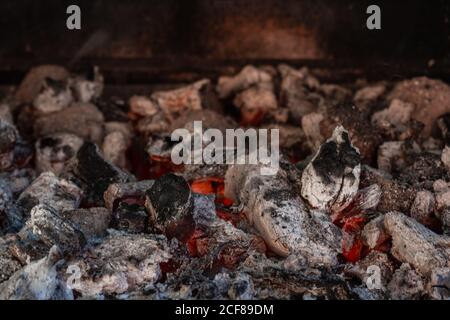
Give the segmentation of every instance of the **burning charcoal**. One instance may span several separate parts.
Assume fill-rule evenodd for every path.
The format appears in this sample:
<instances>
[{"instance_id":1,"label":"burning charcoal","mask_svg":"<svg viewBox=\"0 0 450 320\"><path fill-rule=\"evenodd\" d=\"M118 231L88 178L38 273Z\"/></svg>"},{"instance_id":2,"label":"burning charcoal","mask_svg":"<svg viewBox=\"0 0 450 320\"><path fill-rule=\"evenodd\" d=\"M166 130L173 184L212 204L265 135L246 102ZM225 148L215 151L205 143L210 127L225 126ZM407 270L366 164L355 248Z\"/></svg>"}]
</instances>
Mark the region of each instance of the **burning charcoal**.
<instances>
[{"instance_id":1,"label":"burning charcoal","mask_svg":"<svg viewBox=\"0 0 450 320\"><path fill-rule=\"evenodd\" d=\"M377 211L384 213L391 211L398 211L409 212L411 206L417 192L415 188L406 184L393 179L386 173L367 166L362 166L361 177L361 183L360 187L363 188L375 184L379 185L382 192L380 201L377 207Z\"/></svg>"},{"instance_id":2,"label":"burning charcoal","mask_svg":"<svg viewBox=\"0 0 450 320\"><path fill-rule=\"evenodd\" d=\"M21 83L15 94L15 97L19 103L31 103L39 93L44 85L45 79L51 79L57 81L62 81L66 80L69 76L69 72L64 68L59 66L53 65L43 65L31 69Z\"/></svg>"},{"instance_id":3,"label":"burning charcoal","mask_svg":"<svg viewBox=\"0 0 450 320\"><path fill-rule=\"evenodd\" d=\"M66 222L70 223L82 232L82 233L87 240L91 240L95 239L100 238L106 235L106 231L110 223L111 217L111 213L105 208L97 207L99 208L79 209L65 211L60 214L62 218L66 220Z\"/></svg>"},{"instance_id":4,"label":"burning charcoal","mask_svg":"<svg viewBox=\"0 0 450 320\"><path fill-rule=\"evenodd\" d=\"M414 202L411 207L410 214L412 218L426 226L432 226L435 219L434 215L435 205L435 198L433 194L429 191L424 190L417 192Z\"/></svg>"},{"instance_id":5,"label":"burning charcoal","mask_svg":"<svg viewBox=\"0 0 450 320\"><path fill-rule=\"evenodd\" d=\"M72 300L73 296L71 291L66 285L63 279L59 276L57 271L58 261L62 258L58 248L55 246L50 251L47 257L26 266L21 270L16 272L7 282L0 284L0 299L17 300Z\"/></svg>"},{"instance_id":6,"label":"burning charcoal","mask_svg":"<svg viewBox=\"0 0 450 320\"><path fill-rule=\"evenodd\" d=\"M145 205L149 213L151 226L157 230L164 233L170 238L175 237L180 240L192 234L194 225L191 213L193 202L190 186L183 177L172 174L168 174L155 181L155 182L146 193L146 201Z\"/></svg>"},{"instance_id":7,"label":"burning charcoal","mask_svg":"<svg viewBox=\"0 0 450 320\"><path fill-rule=\"evenodd\" d=\"M388 96L388 100L400 99L400 100L414 105L414 110L412 114L413 119L422 122L425 126L423 134L425 136L429 136L433 125L440 116L450 111L450 87L442 81L431 79L424 77L420 77L399 82Z\"/></svg>"},{"instance_id":8,"label":"burning charcoal","mask_svg":"<svg viewBox=\"0 0 450 320\"><path fill-rule=\"evenodd\" d=\"M44 204L53 208L58 212L74 209L78 207L80 203L82 192L80 188L74 184L64 179L60 179L50 172L45 172L40 175L19 197L17 201L17 207L22 211L23 218L27 218L32 208L39 204Z\"/></svg>"},{"instance_id":9,"label":"burning charcoal","mask_svg":"<svg viewBox=\"0 0 450 320\"><path fill-rule=\"evenodd\" d=\"M272 78L271 74L261 68L257 68L250 65L243 68L240 73L232 77L225 76L219 78L217 87L217 91L220 98L226 98L233 94L238 92L249 88L254 85L261 83L272 83Z\"/></svg>"},{"instance_id":10,"label":"burning charcoal","mask_svg":"<svg viewBox=\"0 0 450 320\"><path fill-rule=\"evenodd\" d=\"M360 170L360 158L358 150L351 144L347 131L342 127L337 127L334 132L332 137L324 144L320 148L310 163L303 172L301 194L304 199L306 199L311 207L323 210L326 209L337 209L346 207L358 190Z\"/></svg>"},{"instance_id":11,"label":"burning charcoal","mask_svg":"<svg viewBox=\"0 0 450 320\"><path fill-rule=\"evenodd\" d=\"M132 96L130 99L129 103L130 107L130 111L134 114L141 117L148 117L153 116L159 112L159 108L158 108L157 104L150 99L144 96Z\"/></svg>"},{"instance_id":12,"label":"burning charcoal","mask_svg":"<svg viewBox=\"0 0 450 320\"><path fill-rule=\"evenodd\" d=\"M112 211L117 200L128 197L140 199L145 197L145 192L153 186L155 180L145 180L143 181L134 182L128 183L115 183L110 185L104 194L105 207Z\"/></svg>"},{"instance_id":13,"label":"burning charcoal","mask_svg":"<svg viewBox=\"0 0 450 320\"><path fill-rule=\"evenodd\" d=\"M58 133L39 139L36 143L35 147L36 151L36 169L38 173L49 171L53 172L56 176L62 173L66 165L76 154L82 145L84 141L76 135L65 133Z\"/></svg>"},{"instance_id":14,"label":"burning charcoal","mask_svg":"<svg viewBox=\"0 0 450 320\"><path fill-rule=\"evenodd\" d=\"M119 230L126 231L129 233L144 233L148 231L148 215L144 206L136 203L132 203L130 204L124 201L120 203L114 211L113 215L112 228Z\"/></svg>"},{"instance_id":15,"label":"burning charcoal","mask_svg":"<svg viewBox=\"0 0 450 320\"><path fill-rule=\"evenodd\" d=\"M121 183L134 181L134 177L111 164L100 155L98 148L95 144L89 142L85 142L78 152L76 156L68 167L66 174L69 176L73 176L86 192L89 201L95 203L102 204L104 192L108 189L109 185L113 183Z\"/></svg>"},{"instance_id":16,"label":"burning charcoal","mask_svg":"<svg viewBox=\"0 0 450 320\"><path fill-rule=\"evenodd\" d=\"M166 262L171 258L171 254L169 253L166 239L162 236L148 235L138 235L128 234L116 231L111 231L109 236L99 245L93 248L87 255L75 260L69 261L68 266L79 267L82 277L72 284L72 288L78 292L85 298L100 298L109 295L114 295L121 294L134 289L155 283L161 276L160 264Z\"/></svg>"},{"instance_id":17,"label":"burning charcoal","mask_svg":"<svg viewBox=\"0 0 450 320\"><path fill-rule=\"evenodd\" d=\"M355 94L353 98L354 102L367 102L374 101L378 99L384 94L386 90L386 86L383 84L374 84L376 85L367 86L363 88L358 90Z\"/></svg>"},{"instance_id":18,"label":"burning charcoal","mask_svg":"<svg viewBox=\"0 0 450 320\"><path fill-rule=\"evenodd\" d=\"M430 281L427 286L428 286L428 290L429 294L433 299L442 300L450 300L450 268L438 268L433 270L431 274Z\"/></svg>"},{"instance_id":19,"label":"burning charcoal","mask_svg":"<svg viewBox=\"0 0 450 320\"><path fill-rule=\"evenodd\" d=\"M69 253L79 251L85 244L85 238L81 231L71 222L64 220L55 209L44 205L38 205L31 210L31 219L26 223L25 228L34 234L36 237L49 246L56 245L64 252L68 252Z\"/></svg>"},{"instance_id":20,"label":"burning charcoal","mask_svg":"<svg viewBox=\"0 0 450 320\"><path fill-rule=\"evenodd\" d=\"M36 97L33 102L34 109L36 110L38 114L46 114L54 112L60 111L67 107L72 103L73 99L72 93L70 89L69 85L67 81L58 81L50 79L46 79L40 93Z\"/></svg>"},{"instance_id":21,"label":"burning charcoal","mask_svg":"<svg viewBox=\"0 0 450 320\"><path fill-rule=\"evenodd\" d=\"M8 249L10 245L11 240L2 237L0 240L0 288L3 282L7 280L17 271L21 268L21 264L14 258ZM0 294L1 296L1 291Z\"/></svg>"},{"instance_id":22,"label":"burning charcoal","mask_svg":"<svg viewBox=\"0 0 450 320\"><path fill-rule=\"evenodd\" d=\"M388 136L393 139L398 137L400 133L404 132L407 128L412 116L412 113L414 109L414 105L410 103L406 103L397 99L393 99L388 108L377 112L373 114L372 119L372 124L380 129Z\"/></svg>"},{"instance_id":23,"label":"burning charcoal","mask_svg":"<svg viewBox=\"0 0 450 320\"><path fill-rule=\"evenodd\" d=\"M75 104L70 107L63 110L39 117L34 124L34 132L35 136L40 137L62 132L71 133L89 141L92 141L98 144L101 144L103 133L103 124L104 118L101 112L94 105L86 103Z\"/></svg>"},{"instance_id":24,"label":"burning charcoal","mask_svg":"<svg viewBox=\"0 0 450 320\"><path fill-rule=\"evenodd\" d=\"M211 85L209 80L203 79L188 86L170 91L154 92L151 97L154 100L164 113L168 119L173 119L182 112L187 110L191 111L196 110L203 109L202 91Z\"/></svg>"},{"instance_id":25,"label":"burning charcoal","mask_svg":"<svg viewBox=\"0 0 450 320\"><path fill-rule=\"evenodd\" d=\"M368 222L364 227L361 234L362 238L364 244L371 249L375 249L390 238L386 231L384 227L384 216L380 216Z\"/></svg>"},{"instance_id":26,"label":"burning charcoal","mask_svg":"<svg viewBox=\"0 0 450 320\"><path fill-rule=\"evenodd\" d=\"M225 182L225 196L245 206L244 211L249 221L257 230L271 250L282 257L286 257L291 254L299 254L304 256L313 264L331 265L336 263L336 255L339 250L340 234L336 227L332 225L328 218L319 213L309 213L302 201L293 190L284 171L280 169L276 176L264 176L260 174L258 166L234 165L227 171Z\"/></svg>"},{"instance_id":27,"label":"burning charcoal","mask_svg":"<svg viewBox=\"0 0 450 320\"><path fill-rule=\"evenodd\" d=\"M384 223L387 231L392 237L392 248L391 252L395 258L403 262L411 264L413 266L424 275L429 275L434 268L445 267L449 266L450 256L450 238L436 234L418 222L398 212L391 212L386 214Z\"/></svg>"},{"instance_id":28,"label":"burning charcoal","mask_svg":"<svg viewBox=\"0 0 450 320\"><path fill-rule=\"evenodd\" d=\"M400 268L396 270L390 283L389 282L388 288L391 299L396 300L404 300L419 299L424 293L424 283L422 278L408 263L403 263Z\"/></svg>"},{"instance_id":29,"label":"burning charcoal","mask_svg":"<svg viewBox=\"0 0 450 320\"><path fill-rule=\"evenodd\" d=\"M76 77L71 79L71 86L74 92L74 94L77 100L84 103L90 102L95 99L100 97L103 91L104 87L104 79L100 72L98 67L94 67L93 71L93 75L92 79L87 79L83 77Z\"/></svg>"}]
</instances>

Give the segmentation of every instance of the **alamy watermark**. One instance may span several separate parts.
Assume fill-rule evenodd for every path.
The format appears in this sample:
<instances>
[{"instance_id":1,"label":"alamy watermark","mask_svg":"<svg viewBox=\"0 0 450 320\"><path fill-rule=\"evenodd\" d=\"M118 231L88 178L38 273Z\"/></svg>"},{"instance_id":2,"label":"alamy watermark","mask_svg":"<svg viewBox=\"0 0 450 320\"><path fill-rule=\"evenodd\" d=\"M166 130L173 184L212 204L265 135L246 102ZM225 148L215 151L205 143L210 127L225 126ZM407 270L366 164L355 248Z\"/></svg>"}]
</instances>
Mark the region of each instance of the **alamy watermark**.
<instances>
[{"instance_id":1,"label":"alamy watermark","mask_svg":"<svg viewBox=\"0 0 450 320\"><path fill-rule=\"evenodd\" d=\"M174 130L171 136L172 142L178 142L171 151L171 159L174 164L205 164L209 165L218 164L225 164L229 165L238 164L242 164L261 165L261 175L274 175L278 172L279 166L279 129L245 129L225 129L225 138L222 131L218 129L208 129L203 131L202 121L194 121L192 132L184 128Z\"/></svg>"}]
</instances>

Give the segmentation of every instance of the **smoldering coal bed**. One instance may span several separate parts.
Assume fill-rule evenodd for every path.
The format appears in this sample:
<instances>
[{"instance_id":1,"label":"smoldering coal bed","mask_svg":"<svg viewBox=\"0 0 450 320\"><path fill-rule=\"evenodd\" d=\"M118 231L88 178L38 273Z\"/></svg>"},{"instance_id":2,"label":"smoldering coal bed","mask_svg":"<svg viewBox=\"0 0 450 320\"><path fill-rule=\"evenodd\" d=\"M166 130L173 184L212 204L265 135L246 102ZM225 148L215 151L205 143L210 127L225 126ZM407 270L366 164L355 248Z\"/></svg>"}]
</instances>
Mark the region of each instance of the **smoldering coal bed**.
<instances>
[{"instance_id":1,"label":"smoldering coal bed","mask_svg":"<svg viewBox=\"0 0 450 320\"><path fill-rule=\"evenodd\" d=\"M386 13L382 30L369 35L358 27L362 5L342 6L326 1L243 2L195 1L187 5L151 2L133 5L111 0L119 9L107 22L97 18L106 12L82 2L81 6L90 10L84 32L66 35L68 41L59 41L57 10L47 10L48 22L32 38L29 33L34 18L46 13L36 6L27 21L11 16L18 33L0 31L9 45L0 51L0 151L0 299L450 299L450 90L446 55L448 51L447 12L438 6L425 10L420 1L413 1L408 13L420 12L426 27L417 27L409 38L400 20ZM203 130L214 129L225 135L226 129L279 129L279 168L274 175L261 174L265 164L178 164L170 157L177 144L170 138L175 129L194 131L196 121L201 121ZM117 30L110 25L123 25L125 20L130 27ZM403 6L385 6L399 13Z\"/></svg>"}]
</instances>

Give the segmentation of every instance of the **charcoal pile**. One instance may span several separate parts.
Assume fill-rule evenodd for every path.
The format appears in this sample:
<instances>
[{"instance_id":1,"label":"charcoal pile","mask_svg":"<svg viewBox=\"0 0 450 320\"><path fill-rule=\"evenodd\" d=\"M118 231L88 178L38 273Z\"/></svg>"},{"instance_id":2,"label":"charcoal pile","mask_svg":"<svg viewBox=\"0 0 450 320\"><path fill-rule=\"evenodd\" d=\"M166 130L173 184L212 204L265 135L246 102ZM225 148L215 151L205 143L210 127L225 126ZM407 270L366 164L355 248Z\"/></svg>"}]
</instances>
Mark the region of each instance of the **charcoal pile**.
<instances>
[{"instance_id":1,"label":"charcoal pile","mask_svg":"<svg viewBox=\"0 0 450 320\"><path fill-rule=\"evenodd\" d=\"M105 80L97 67L88 75L76 75L59 66L40 66L32 69L13 93L0 100L0 299L440 299L450 299L450 87L442 81L422 77L393 82L333 84L323 83L311 70L283 65L277 66L246 66L237 73L137 95L121 97L114 103L104 94ZM176 144L171 138L172 132L180 128L191 134L200 120L204 129L225 134L228 129L279 129L280 166L273 175L264 174L267 164L229 163L175 163L171 157Z\"/></svg>"}]
</instances>

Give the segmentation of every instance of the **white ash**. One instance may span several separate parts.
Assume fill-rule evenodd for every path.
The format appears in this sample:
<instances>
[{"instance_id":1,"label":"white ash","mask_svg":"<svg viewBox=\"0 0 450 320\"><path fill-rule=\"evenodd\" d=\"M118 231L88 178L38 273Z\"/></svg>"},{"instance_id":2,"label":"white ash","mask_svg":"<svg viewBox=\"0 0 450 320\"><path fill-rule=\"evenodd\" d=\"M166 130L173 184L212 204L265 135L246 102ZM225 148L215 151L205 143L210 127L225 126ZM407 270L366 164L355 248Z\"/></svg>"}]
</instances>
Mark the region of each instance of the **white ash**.
<instances>
[{"instance_id":1,"label":"white ash","mask_svg":"<svg viewBox=\"0 0 450 320\"><path fill-rule=\"evenodd\" d=\"M63 110L63 109L68 107L74 100L71 89L67 81L57 81L48 79L44 82L44 86L41 91L36 97L33 102L33 106L38 114L46 114Z\"/></svg>"},{"instance_id":2,"label":"white ash","mask_svg":"<svg viewBox=\"0 0 450 320\"><path fill-rule=\"evenodd\" d=\"M152 116L156 114L160 111L156 103L149 98L145 96L135 96L137 95L130 97L129 103L131 112L139 116L143 117L147 117Z\"/></svg>"},{"instance_id":3,"label":"white ash","mask_svg":"<svg viewBox=\"0 0 450 320\"><path fill-rule=\"evenodd\" d=\"M243 166L235 165L228 170L225 181L225 195L245 206L245 212L250 224L254 225L269 247L280 256L286 257L291 254L297 254L304 255L311 264L334 265L337 261L337 254L340 249L340 232L329 220L325 215L318 213L309 213L299 196L292 189L283 170L279 170L277 177L261 176L257 166Z\"/></svg>"},{"instance_id":4,"label":"white ash","mask_svg":"<svg viewBox=\"0 0 450 320\"><path fill-rule=\"evenodd\" d=\"M133 235L111 230L109 236L99 245L91 249L89 256L69 261L66 266L74 265L81 269L81 278L76 281L72 285L72 289L77 291L85 298L101 298L107 295L118 295L142 286L155 283L161 277L160 263L168 261L171 257L165 237L152 235Z\"/></svg>"},{"instance_id":5,"label":"white ash","mask_svg":"<svg viewBox=\"0 0 450 320\"><path fill-rule=\"evenodd\" d=\"M59 133L44 137L38 140L35 145L36 155L36 169L38 173L50 171L57 175L61 174L64 170L66 165L76 154L82 145L84 140L74 134L64 133Z\"/></svg>"},{"instance_id":6,"label":"white ash","mask_svg":"<svg viewBox=\"0 0 450 320\"><path fill-rule=\"evenodd\" d=\"M102 114L95 105L87 103L77 103L63 110L42 116L36 119L34 126L34 133L36 137L40 137L62 132L70 133L78 136L86 140L101 144L103 136L103 126L104 118Z\"/></svg>"},{"instance_id":7,"label":"white ash","mask_svg":"<svg viewBox=\"0 0 450 320\"><path fill-rule=\"evenodd\" d=\"M50 251L47 257L35 262L31 263L15 273L7 282L0 284L0 299L5 300L73 300L73 294L59 275L57 270L61 256L59 249L55 246Z\"/></svg>"},{"instance_id":8,"label":"white ash","mask_svg":"<svg viewBox=\"0 0 450 320\"><path fill-rule=\"evenodd\" d=\"M66 210L76 209L80 203L82 195L82 190L76 185L71 182L61 178L56 177L52 172L44 172L27 188L21 193L17 201L17 206L23 213L23 218L28 217L30 212L33 207L39 204L44 204L55 209L59 212Z\"/></svg>"},{"instance_id":9,"label":"white ash","mask_svg":"<svg viewBox=\"0 0 450 320\"><path fill-rule=\"evenodd\" d=\"M402 262L410 264L424 275L429 275L434 268L448 267L450 259L450 237L439 235L428 229L417 221L398 212L391 212L386 214L384 222L386 230L392 236L392 247L391 252L393 256Z\"/></svg>"},{"instance_id":10,"label":"white ash","mask_svg":"<svg viewBox=\"0 0 450 320\"><path fill-rule=\"evenodd\" d=\"M217 88L216 88L220 98L226 98L233 94L249 88L254 85L261 83L272 83L272 75L268 72L261 68L257 68L253 66L249 65L240 70L242 71L233 77L225 76L219 78Z\"/></svg>"},{"instance_id":11,"label":"white ash","mask_svg":"<svg viewBox=\"0 0 450 320\"><path fill-rule=\"evenodd\" d=\"M411 207L410 216L419 222L426 226L430 225L431 221L434 217L434 213L436 204L435 198L432 192L425 190L417 192L415 199Z\"/></svg>"},{"instance_id":12,"label":"white ash","mask_svg":"<svg viewBox=\"0 0 450 320\"><path fill-rule=\"evenodd\" d=\"M125 183L116 183L110 184L108 188L104 194L104 198L105 206L112 212L114 205L117 200L130 196L135 197L144 197L146 191L152 187L154 183L154 180L143 180L141 181Z\"/></svg>"},{"instance_id":13,"label":"white ash","mask_svg":"<svg viewBox=\"0 0 450 320\"><path fill-rule=\"evenodd\" d=\"M394 274L392 279L388 285L389 294L392 300L404 300L419 299L424 295L425 291L424 280L421 275L416 272L408 263L403 263L400 268L396 270Z\"/></svg>"},{"instance_id":14,"label":"white ash","mask_svg":"<svg viewBox=\"0 0 450 320\"><path fill-rule=\"evenodd\" d=\"M86 240L83 234L74 223L65 219L54 209L45 205L40 204L34 207L31 211L31 217L27 222L22 233L26 233L27 230L33 233L36 237L49 246L57 245L63 252L77 252L85 245Z\"/></svg>"},{"instance_id":15,"label":"white ash","mask_svg":"<svg viewBox=\"0 0 450 320\"><path fill-rule=\"evenodd\" d=\"M360 164L360 157L358 149L351 144L347 131L341 126L335 128L332 137L325 142L320 148L310 163L302 173L302 181L301 194L311 207L322 210L337 209L345 208L352 199L358 190L361 169Z\"/></svg>"},{"instance_id":16,"label":"white ash","mask_svg":"<svg viewBox=\"0 0 450 320\"><path fill-rule=\"evenodd\" d=\"M427 289L431 298L438 300L450 300L450 268L437 268L432 271L430 278L430 280L427 285Z\"/></svg>"},{"instance_id":17,"label":"white ash","mask_svg":"<svg viewBox=\"0 0 450 320\"><path fill-rule=\"evenodd\" d=\"M380 216L368 222L364 227L361 234L363 242L371 249L373 249L389 238L389 236L384 228L384 216L380 214Z\"/></svg>"}]
</instances>

